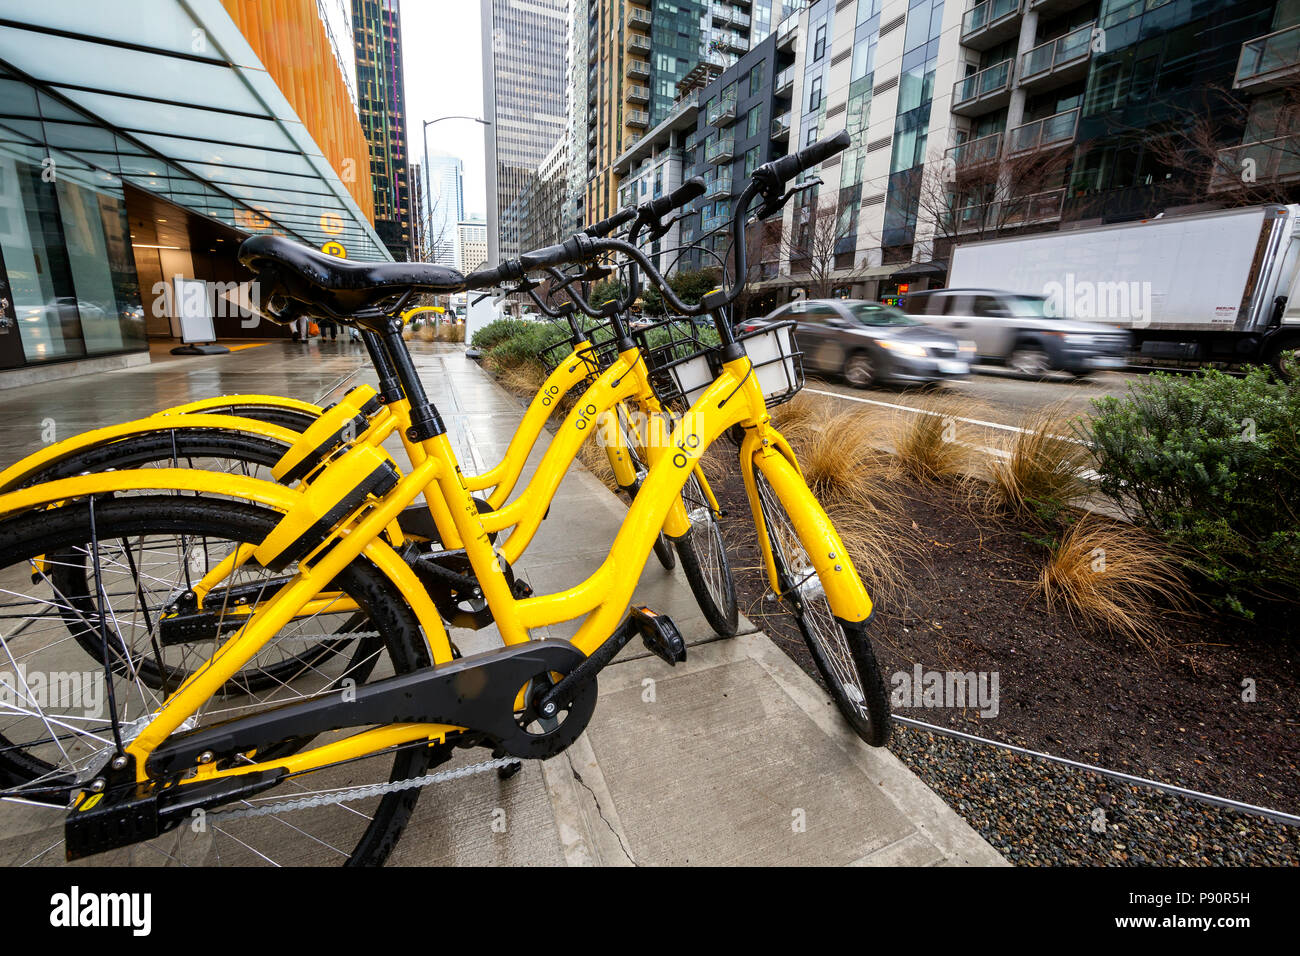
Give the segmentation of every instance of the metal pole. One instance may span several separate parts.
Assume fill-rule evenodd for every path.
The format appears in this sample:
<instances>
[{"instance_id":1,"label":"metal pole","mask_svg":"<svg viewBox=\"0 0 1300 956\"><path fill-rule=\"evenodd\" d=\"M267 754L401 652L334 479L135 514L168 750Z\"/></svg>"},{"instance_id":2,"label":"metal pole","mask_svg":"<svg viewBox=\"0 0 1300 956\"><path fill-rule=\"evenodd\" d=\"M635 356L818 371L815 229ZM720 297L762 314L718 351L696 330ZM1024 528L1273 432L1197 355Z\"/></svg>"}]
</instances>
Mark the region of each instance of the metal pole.
<instances>
[{"instance_id":1,"label":"metal pole","mask_svg":"<svg viewBox=\"0 0 1300 956\"><path fill-rule=\"evenodd\" d=\"M492 125L491 121L468 115L449 115L422 121L422 131L424 151L424 174L426 182L424 196L427 225L425 232L425 240L426 248L422 257L426 261L430 261L431 243L430 238L432 227L431 189L431 177L429 169L429 154L427 132L429 126L445 120L456 119L470 120L486 126Z\"/></svg>"}]
</instances>

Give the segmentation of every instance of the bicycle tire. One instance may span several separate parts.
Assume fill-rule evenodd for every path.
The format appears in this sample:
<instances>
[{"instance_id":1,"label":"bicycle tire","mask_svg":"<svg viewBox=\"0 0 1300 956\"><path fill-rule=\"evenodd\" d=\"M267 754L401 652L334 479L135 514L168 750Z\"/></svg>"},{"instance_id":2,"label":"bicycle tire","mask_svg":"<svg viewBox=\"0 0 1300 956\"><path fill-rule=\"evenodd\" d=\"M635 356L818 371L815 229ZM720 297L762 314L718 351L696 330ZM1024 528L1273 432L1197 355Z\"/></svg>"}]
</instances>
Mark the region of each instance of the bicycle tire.
<instances>
[{"instance_id":1,"label":"bicycle tire","mask_svg":"<svg viewBox=\"0 0 1300 956\"><path fill-rule=\"evenodd\" d=\"M683 488L682 497L688 514L692 516L691 527L687 534L673 540L687 581L701 611L712 628L722 638L734 637L738 628L738 601L733 577L717 518L712 511L698 479L692 473Z\"/></svg>"},{"instance_id":2,"label":"bicycle tire","mask_svg":"<svg viewBox=\"0 0 1300 956\"><path fill-rule=\"evenodd\" d=\"M287 450L287 446L274 440L213 429L169 429L137 435L86 449L30 476L24 484L30 485L109 468L124 469L170 460L191 464L195 458L227 459L241 466L254 465L271 468ZM240 672L235 679L249 689L265 688L297 672L307 663L319 664L329 655L340 652L350 642L344 641L309 651L253 673ZM186 677L155 660L144 658L138 663L142 676L151 686L162 687L182 681ZM56 577L61 586L77 588L74 568L60 563ZM78 632L74 637L92 657L101 650L97 643ZM240 473L250 474L248 467L240 467ZM357 644L355 651L363 651L363 645Z\"/></svg>"},{"instance_id":3,"label":"bicycle tire","mask_svg":"<svg viewBox=\"0 0 1300 956\"><path fill-rule=\"evenodd\" d=\"M230 500L169 496L142 496L97 502L93 514L96 537L106 539L172 532L218 537L232 543L260 541L276 524L280 514L268 509ZM392 583L368 561L359 557L340 572L333 583L357 603L377 632L395 673L405 673L431 663L416 617ZM0 574L13 567L24 568L33 556L77 546L90 540L90 506L80 502L41 512L30 513L0 522ZM398 840L419 797L419 788L382 795L368 816L363 833L344 861L348 865L382 865ZM9 722L0 735L0 777L9 796L22 796L22 781L47 779L63 791L48 794L49 782L41 787L45 802L64 808L81 785L69 770L63 773L23 745L13 743L8 736L16 724ZM395 750L388 780L397 781L425 774L439 747L408 747ZM63 752L68 746L66 733L56 747ZM335 684L330 683L316 693L333 693ZM300 746L303 741L285 741Z\"/></svg>"},{"instance_id":4,"label":"bicycle tire","mask_svg":"<svg viewBox=\"0 0 1300 956\"><path fill-rule=\"evenodd\" d=\"M777 574L782 602L794 616L817 669L841 714L862 740L872 746L884 746L889 739L891 726L888 695L867 630L866 622L847 622L835 617L820 585L805 587L815 573L808 568L807 555L794 532L793 523L770 483L756 465L754 473L760 507Z\"/></svg>"}]
</instances>

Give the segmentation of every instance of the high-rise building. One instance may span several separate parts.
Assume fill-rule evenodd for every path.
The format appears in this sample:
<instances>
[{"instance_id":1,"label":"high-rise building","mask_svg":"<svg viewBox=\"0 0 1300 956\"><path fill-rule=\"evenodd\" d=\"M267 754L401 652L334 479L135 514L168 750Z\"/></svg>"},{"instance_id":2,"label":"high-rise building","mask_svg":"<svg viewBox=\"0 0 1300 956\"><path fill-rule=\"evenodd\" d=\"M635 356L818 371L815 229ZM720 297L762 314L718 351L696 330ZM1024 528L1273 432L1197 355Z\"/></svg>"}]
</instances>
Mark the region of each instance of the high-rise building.
<instances>
[{"instance_id":1,"label":"high-rise building","mask_svg":"<svg viewBox=\"0 0 1300 956\"><path fill-rule=\"evenodd\" d=\"M491 124L485 127L489 258L493 261L520 254L521 248L521 200L543 161L567 131L566 110L568 28L570 0L482 0L483 72L485 117Z\"/></svg>"},{"instance_id":2,"label":"high-rise building","mask_svg":"<svg viewBox=\"0 0 1300 956\"><path fill-rule=\"evenodd\" d=\"M405 105L399 0L352 0L352 25L354 40L358 103L361 122L369 144L369 169L375 200L375 228L395 259L404 260L412 258L411 204L408 179L407 122Z\"/></svg>"},{"instance_id":3,"label":"high-rise building","mask_svg":"<svg viewBox=\"0 0 1300 956\"><path fill-rule=\"evenodd\" d=\"M429 155L423 227L426 240L426 255L429 261L448 266L454 266L457 224L464 219L463 174L463 161L456 156Z\"/></svg>"},{"instance_id":4,"label":"high-rise building","mask_svg":"<svg viewBox=\"0 0 1300 956\"><path fill-rule=\"evenodd\" d=\"M671 113L676 99L676 86L702 59L702 24L708 22L708 0L589 0L587 12L587 95L586 192L583 211L590 222L609 216L617 207L618 179L613 167L625 150Z\"/></svg>"},{"instance_id":5,"label":"high-rise building","mask_svg":"<svg viewBox=\"0 0 1300 956\"><path fill-rule=\"evenodd\" d=\"M488 230L486 221L475 219L458 222L457 233L457 268L467 274L481 268L487 262Z\"/></svg>"}]
</instances>

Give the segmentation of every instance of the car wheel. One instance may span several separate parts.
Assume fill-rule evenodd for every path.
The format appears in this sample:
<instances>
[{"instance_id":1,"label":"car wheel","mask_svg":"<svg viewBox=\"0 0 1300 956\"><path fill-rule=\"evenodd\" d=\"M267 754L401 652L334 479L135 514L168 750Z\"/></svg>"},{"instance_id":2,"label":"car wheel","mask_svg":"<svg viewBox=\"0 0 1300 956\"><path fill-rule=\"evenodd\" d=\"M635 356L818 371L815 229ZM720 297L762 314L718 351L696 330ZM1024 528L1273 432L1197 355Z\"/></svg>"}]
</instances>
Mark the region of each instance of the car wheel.
<instances>
[{"instance_id":1,"label":"car wheel","mask_svg":"<svg viewBox=\"0 0 1300 956\"><path fill-rule=\"evenodd\" d=\"M1008 359L1008 365L1019 374L1036 378L1043 378L1050 370L1050 363L1047 353L1040 347L1028 344L1019 346L1013 350Z\"/></svg>"},{"instance_id":2,"label":"car wheel","mask_svg":"<svg viewBox=\"0 0 1300 956\"><path fill-rule=\"evenodd\" d=\"M874 361L868 353L858 352L849 357L843 368L843 375L846 381L855 388L865 388L870 386L876 378L876 370Z\"/></svg>"},{"instance_id":3,"label":"car wheel","mask_svg":"<svg viewBox=\"0 0 1300 956\"><path fill-rule=\"evenodd\" d=\"M1269 357L1268 362L1277 378L1284 382L1293 382L1300 381L1300 340L1288 340L1276 346Z\"/></svg>"}]
</instances>

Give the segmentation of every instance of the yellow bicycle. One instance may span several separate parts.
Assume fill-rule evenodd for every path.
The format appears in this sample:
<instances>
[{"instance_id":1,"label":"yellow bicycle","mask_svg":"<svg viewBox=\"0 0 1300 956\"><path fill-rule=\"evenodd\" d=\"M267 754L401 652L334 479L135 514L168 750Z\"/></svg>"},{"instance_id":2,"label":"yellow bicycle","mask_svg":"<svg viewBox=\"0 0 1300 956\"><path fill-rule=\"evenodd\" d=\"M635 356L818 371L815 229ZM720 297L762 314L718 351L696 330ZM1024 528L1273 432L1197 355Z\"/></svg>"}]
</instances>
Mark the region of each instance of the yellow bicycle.
<instances>
[{"instance_id":1,"label":"yellow bicycle","mask_svg":"<svg viewBox=\"0 0 1300 956\"><path fill-rule=\"evenodd\" d=\"M187 862L255 862L275 852L299 862L383 863L406 823L422 786L469 772L560 752L582 733L594 709L596 675L633 636L670 664L685 658L685 642L666 616L629 605L640 570L706 449L736 425L744 432L738 459L771 586L795 615L839 711L865 741L880 746L889 735L888 703L865 627L873 607L835 529L803 480L791 448L772 424L766 405L797 391L802 377L788 324L774 326L737 341L721 314L744 284L710 295L695 309L680 302L643 253L629 242L580 236L462 279L433 265L343 265L275 237L248 239L240 254L272 289L286 316L292 304L374 331L384 339L410 407L410 437L423 456L402 476L379 447L357 444L330 458L302 488L187 469L114 471L64 478L0 496L0 643L11 660L68 666L68 630L100 642L108 685L107 717L70 713L27 689L0 722L0 798L29 812L60 808L69 858L137 846ZM436 408L428 399L393 318L411 294L490 286L548 266L585 261L614 252L636 263L678 311L713 315L722 345L660 367L692 401L658 452L602 565L578 585L549 595L522 592L510 571L511 541L492 543L494 515L482 513L464 480ZM395 521L421 495L442 502L505 646L458 658ZM281 687L241 690L231 680L279 643L320 645L342 621L384 659L357 680L362 662L336 656ZM744 276L744 215L753 198L761 198L760 218L781 209L786 181L848 145L843 135L759 168L741 196L734 222L736 276ZM139 648L200 633L220 635L221 647L163 694L141 686L134 671ZM597 408L626 395L641 353L629 349L587 390ZM485 764L429 773L457 749L483 747L496 756ZM594 411L579 405L564 419L557 443L594 427ZM534 630L582 618L571 640L533 639ZM55 569L76 566L82 586L70 593L53 583ZM198 578L182 592L168 571L186 567Z\"/></svg>"}]
</instances>

